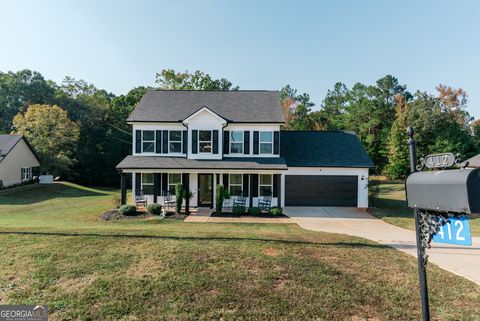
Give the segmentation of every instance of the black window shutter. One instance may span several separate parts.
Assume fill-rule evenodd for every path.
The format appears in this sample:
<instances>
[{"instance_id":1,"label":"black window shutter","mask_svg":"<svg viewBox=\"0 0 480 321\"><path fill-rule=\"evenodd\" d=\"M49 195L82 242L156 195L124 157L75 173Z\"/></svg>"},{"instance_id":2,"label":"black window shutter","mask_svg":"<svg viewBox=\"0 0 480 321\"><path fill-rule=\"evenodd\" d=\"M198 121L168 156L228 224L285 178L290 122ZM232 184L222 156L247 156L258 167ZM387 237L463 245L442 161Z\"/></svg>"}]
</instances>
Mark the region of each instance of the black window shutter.
<instances>
[{"instance_id":1,"label":"black window shutter","mask_svg":"<svg viewBox=\"0 0 480 321\"><path fill-rule=\"evenodd\" d=\"M187 154L188 142L188 131L186 130L183 131L182 140L183 150L183 154Z\"/></svg>"},{"instance_id":2,"label":"black window shutter","mask_svg":"<svg viewBox=\"0 0 480 321\"><path fill-rule=\"evenodd\" d=\"M226 190L227 189L229 188L229 174L223 174L223 184Z\"/></svg>"},{"instance_id":3,"label":"black window shutter","mask_svg":"<svg viewBox=\"0 0 480 321\"><path fill-rule=\"evenodd\" d=\"M229 154L230 147L229 144L230 137L229 135L230 131L224 131L223 142L223 154Z\"/></svg>"},{"instance_id":4,"label":"black window shutter","mask_svg":"<svg viewBox=\"0 0 480 321\"><path fill-rule=\"evenodd\" d=\"M254 131L253 136L253 154L259 154L259 133L258 131Z\"/></svg>"},{"instance_id":5,"label":"black window shutter","mask_svg":"<svg viewBox=\"0 0 480 321\"><path fill-rule=\"evenodd\" d=\"M161 194L162 196L166 196L168 191L168 174L166 173L162 173L161 182L162 189Z\"/></svg>"},{"instance_id":6,"label":"black window shutter","mask_svg":"<svg viewBox=\"0 0 480 321\"><path fill-rule=\"evenodd\" d=\"M218 143L219 137L219 131L217 130L213 130L213 136L212 134L213 142L213 154L218 154L218 149L219 141Z\"/></svg>"},{"instance_id":7,"label":"black window shutter","mask_svg":"<svg viewBox=\"0 0 480 321\"><path fill-rule=\"evenodd\" d=\"M162 131L158 130L156 132L156 146L155 150L157 154L160 154L162 151Z\"/></svg>"},{"instance_id":8,"label":"black window shutter","mask_svg":"<svg viewBox=\"0 0 480 321\"><path fill-rule=\"evenodd\" d=\"M278 186L280 179L280 174L274 174L273 177L273 191L272 196L274 197L278 197Z\"/></svg>"},{"instance_id":9,"label":"black window shutter","mask_svg":"<svg viewBox=\"0 0 480 321\"><path fill-rule=\"evenodd\" d=\"M140 195L141 187L141 173L135 173L135 195L138 196Z\"/></svg>"},{"instance_id":10,"label":"black window shutter","mask_svg":"<svg viewBox=\"0 0 480 321\"><path fill-rule=\"evenodd\" d=\"M252 196L254 197L258 197L258 193L259 185L258 186L259 175L257 174L253 174L252 177Z\"/></svg>"},{"instance_id":11,"label":"black window shutter","mask_svg":"<svg viewBox=\"0 0 480 321\"><path fill-rule=\"evenodd\" d=\"M243 174L243 195L244 197L248 197L249 195L249 174Z\"/></svg>"},{"instance_id":12,"label":"black window shutter","mask_svg":"<svg viewBox=\"0 0 480 321\"><path fill-rule=\"evenodd\" d=\"M244 154L250 154L250 132L248 131L244 131Z\"/></svg>"},{"instance_id":13,"label":"black window shutter","mask_svg":"<svg viewBox=\"0 0 480 321\"><path fill-rule=\"evenodd\" d=\"M198 130L192 130L192 154L197 154L198 152Z\"/></svg>"},{"instance_id":14,"label":"black window shutter","mask_svg":"<svg viewBox=\"0 0 480 321\"><path fill-rule=\"evenodd\" d=\"M135 147L135 152L137 153L141 153L141 130L136 130L135 133L135 138L136 142Z\"/></svg>"},{"instance_id":15,"label":"black window shutter","mask_svg":"<svg viewBox=\"0 0 480 321\"><path fill-rule=\"evenodd\" d=\"M160 175L159 173L155 173L153 179L154 177L154 203L157 203L158 201L157 197L160 193L159 194L160 186Z\"/></svg>"},{"instance_id":16,"label":"black window shutter","mask_svg":"<svg viewBox=\"0 0 480 321\"><path fill-rule=\"evenodd\" d=\"M168 154L169 150L169 145L168 141L169 139L168 134L169 134L168 130L163 130L162 134L163 136L163 142L162 151L164 154Z\"/></svg>"},{"instance_id":17,"label":"black window shutter","mask_svg":"<svg viewBox=\"0 0 480 321\"><path fill-rule=\"evenodd\" d=\"M273 151L275 155L277 155L279 154L280 140L280 136L279 131L274 131L274 146Z\"/></svg>"}]
</instances>

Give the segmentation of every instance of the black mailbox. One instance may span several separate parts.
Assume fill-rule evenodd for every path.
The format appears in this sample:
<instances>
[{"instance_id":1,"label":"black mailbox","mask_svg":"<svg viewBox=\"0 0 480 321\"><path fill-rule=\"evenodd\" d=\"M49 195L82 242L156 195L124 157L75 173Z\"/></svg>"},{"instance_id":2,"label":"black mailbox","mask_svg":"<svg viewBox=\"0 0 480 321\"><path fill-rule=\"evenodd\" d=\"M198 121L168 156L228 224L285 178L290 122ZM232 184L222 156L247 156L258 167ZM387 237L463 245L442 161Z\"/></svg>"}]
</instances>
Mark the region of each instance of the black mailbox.
<instances>
[{"instance_id":1,"label":"black mailbox","mask_svg":"<svg viewBox=\"0 0 480 321\"><path fill-rule=\"evenodd\" d=\"M412 173L406 180L406 190L408 207L441 212L468 213L466 214L480 213L480 170L478 169L463 169L421 172Z\"/></svg>"}]
</instances>

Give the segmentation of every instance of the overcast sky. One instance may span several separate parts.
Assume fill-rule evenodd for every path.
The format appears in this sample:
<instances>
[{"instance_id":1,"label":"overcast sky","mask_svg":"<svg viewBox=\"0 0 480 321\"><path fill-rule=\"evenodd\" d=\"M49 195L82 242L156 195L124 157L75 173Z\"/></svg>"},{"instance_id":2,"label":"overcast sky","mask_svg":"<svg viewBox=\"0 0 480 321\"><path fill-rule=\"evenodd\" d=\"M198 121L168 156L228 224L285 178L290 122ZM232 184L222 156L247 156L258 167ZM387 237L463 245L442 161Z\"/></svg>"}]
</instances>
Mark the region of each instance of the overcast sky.
<instances>
[{"instance_id":1,"label":"overcast sky","mask_svg":"<svg viewBox=\"0 0 480 321\"><path fill-rule=\"evenodd\" d=\"M245 1L211 1L207 0L191 1L88 1L11 1L1 0L0 5L0 70L5 72L27 68L39 71L47 78L59 82L67 75L83 79L116 94L121 94L138 85L154 85L155 73L167 67L180 71L202 70L216 77L225 77L243 89L279 89L287 83L302 92L308 92L318 107L327 92L338 80L350 87L356 82L371 84L386 74L394 75L413 92L418 89L433 93L437 84L441 83L465 89L469 95L469 113L480 119L480 1Z\"/></svg>"}]
</instances>

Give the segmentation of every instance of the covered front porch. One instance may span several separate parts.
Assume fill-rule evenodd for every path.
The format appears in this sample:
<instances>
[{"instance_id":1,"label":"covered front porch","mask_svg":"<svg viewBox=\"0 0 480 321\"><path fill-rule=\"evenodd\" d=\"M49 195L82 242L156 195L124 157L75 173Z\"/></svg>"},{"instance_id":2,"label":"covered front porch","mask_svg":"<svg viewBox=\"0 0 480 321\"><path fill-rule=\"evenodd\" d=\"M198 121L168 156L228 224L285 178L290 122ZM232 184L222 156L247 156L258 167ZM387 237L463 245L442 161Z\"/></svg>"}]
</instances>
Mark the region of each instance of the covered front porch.
<instances>
[{"instance_id":1,"label":"covered front porch","mask_svg":"<svg viewBox=\"0 0 480 321\"><path fill-rule=\"evenodd\" d=\"M184 158L135 156L130 156L116 167L121 171L121 184L122 204L126 203L126 175L132 175L132 201L135 202L135 196L143 195L148 204L155 203L164 205L166 199L170 200L175 199L175 186L181 184L193 194L192 199L183 201L183 206L188 213L190 208L213 208L215 204L217 185L222 184L231 196L223 202L226 209L231 208L235 199L244 198L246 207L258 207L260 201L267 197L271 200L271 206L281 205L282 194L281 185L281 175L287 168L283 159L279 158L263 159L237 159L233 158L213 161L209 160L189 160Z\"/></svg>"}]
</instances>

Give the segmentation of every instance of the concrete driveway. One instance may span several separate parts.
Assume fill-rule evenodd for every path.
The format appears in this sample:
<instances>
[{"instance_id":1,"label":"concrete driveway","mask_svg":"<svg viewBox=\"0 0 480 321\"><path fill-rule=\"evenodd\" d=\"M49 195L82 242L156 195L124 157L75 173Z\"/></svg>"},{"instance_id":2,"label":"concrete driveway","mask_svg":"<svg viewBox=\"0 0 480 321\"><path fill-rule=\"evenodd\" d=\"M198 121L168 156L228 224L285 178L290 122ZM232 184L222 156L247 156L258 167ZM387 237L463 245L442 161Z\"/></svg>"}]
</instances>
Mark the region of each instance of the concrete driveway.
<instances>
[{"instance_id":1,"label":"concrete driveway","mask_svg":"<svg viewBox=\"0 0 480 321\"><path fill-rule=\"evenodd\" d=\"M416 253L415 232L397 227L382 221L372 216L362 209L352 208L326 207L285 207L285 213L295 222L303 228L310 230L351 235L364 238L386 245L390 246L416 257ZM480 237L474 237L472 247L453 246L442 244L432 243L432 248L427 251L430 263L434 263L447 270L471 280L480 285Z\"/></svg>"}]
</instances>

